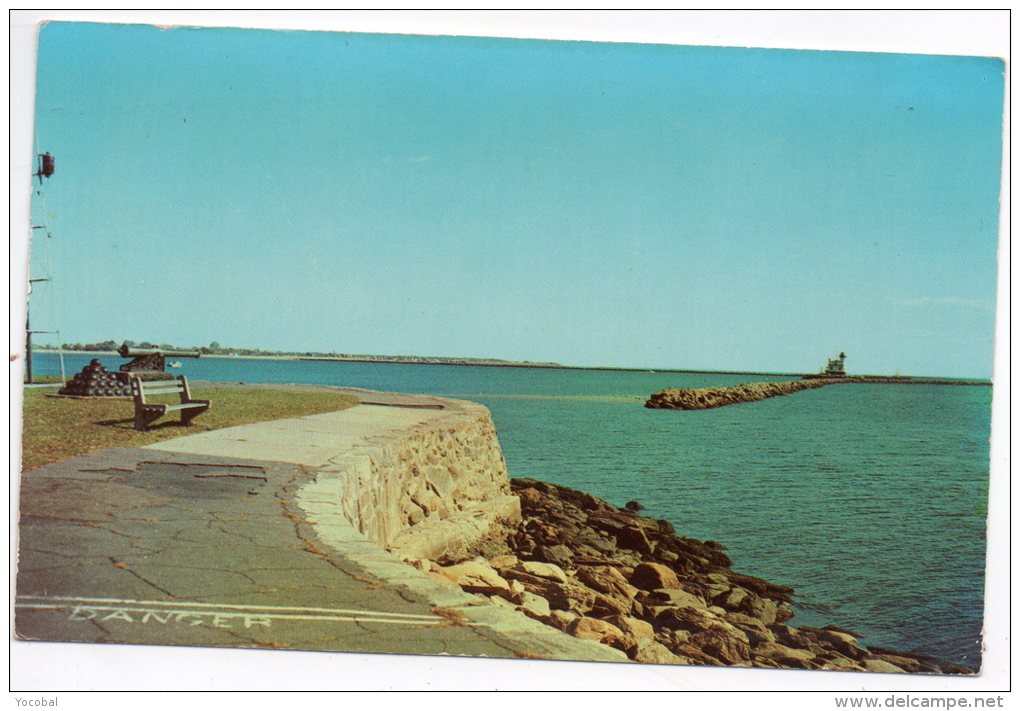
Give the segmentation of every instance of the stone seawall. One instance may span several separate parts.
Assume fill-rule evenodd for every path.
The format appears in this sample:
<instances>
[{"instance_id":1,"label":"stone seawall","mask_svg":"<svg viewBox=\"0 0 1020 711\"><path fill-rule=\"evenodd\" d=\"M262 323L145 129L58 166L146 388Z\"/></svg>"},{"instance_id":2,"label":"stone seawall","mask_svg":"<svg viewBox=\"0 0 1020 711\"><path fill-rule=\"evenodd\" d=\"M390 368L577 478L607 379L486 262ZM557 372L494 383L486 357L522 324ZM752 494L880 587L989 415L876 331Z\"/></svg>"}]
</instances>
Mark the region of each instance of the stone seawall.
<instances>
[{"instance_id":1,"label":"stone seawall","mask_svg":"<svg viewBox=\"0 0 1020 711\"><path fill-rule=\"evenodd\" d=\"M404 427L386 430L366 437L367 446L357 447L352 454L336 457L319 474L334 490L341 511L356 529L372 541L405 557L442 558L459 555L462 551L520 521L520 501L511 494L507 470L490 412L480 404L442 399L442 409Z\"/></svg>"},{"instance_id":2,"label":"stone seawall","mask_svg":"<svg viewBox=\"0 0 1020 711\"><path fill-rule=\"evenodd\" d=\"M856 378L825 378L819 379L788 381L748 383L730 387L721 387L686 389L668 389L652 394L645 404L646 409L669 409L698 410L715 408L733 404L751 402L778 396L787 395L804 390L813 389L836 383L859 382Z\"/></svg>"},{"instance_id":3,"label":"stone seawall","mask_svg":"<svg viewBox=\"0 0 1020 711\"><path fill-rule=\"evenodd\" d=\"M520 522L520 501L511 494L507 470L491 415L481 404L447 399L345 388L331 390L356 395L362 404L343 411L231 427L160 442L148 447L167 451L297 464L314 475L317 502L342 516L360 535L402 557L447 559ZM273 386L315 390L318 386L292 386Z\"/></svg>"}]
</instances>

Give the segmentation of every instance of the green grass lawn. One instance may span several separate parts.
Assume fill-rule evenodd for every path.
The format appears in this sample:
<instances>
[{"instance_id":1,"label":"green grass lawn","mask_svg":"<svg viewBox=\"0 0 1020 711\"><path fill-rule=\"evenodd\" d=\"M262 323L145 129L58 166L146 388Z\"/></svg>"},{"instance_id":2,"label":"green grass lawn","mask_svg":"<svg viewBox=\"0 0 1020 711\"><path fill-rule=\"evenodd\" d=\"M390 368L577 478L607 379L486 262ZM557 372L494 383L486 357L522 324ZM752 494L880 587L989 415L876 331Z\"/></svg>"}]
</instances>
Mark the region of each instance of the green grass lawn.
<instances>
[{"instance_id":1,"label":"green grass lawn","mask_svg":"<svg viewBox=\"0 0 1020 711\"><path fill-rule=\"evenodd\" d=\"M44 384L61 383L61 377L58 375L34 375L33 380L33 384ZM27 380L25 382L27 385Z\"/></svg>"},{"instance_id":2,"label":"green grass lawn","mask_svg":"<svg viewBox=\"0 0 1020 711\"><path fill-rule=\"evenodd\" d=\"M296 391L266 388L191 387L192 398L211 400L211 407L186 427L180 426L179 413L171 413L143 432L134 430L134 404L130 399L82 399L55 397L56 388L26 388L24 392L24 411L22 445L22 469L27 470L99 449L113 446L137 447L177 437L236 425L343 410L357 404L357 397L326 391Z\"/></svg>"}]
</instances>

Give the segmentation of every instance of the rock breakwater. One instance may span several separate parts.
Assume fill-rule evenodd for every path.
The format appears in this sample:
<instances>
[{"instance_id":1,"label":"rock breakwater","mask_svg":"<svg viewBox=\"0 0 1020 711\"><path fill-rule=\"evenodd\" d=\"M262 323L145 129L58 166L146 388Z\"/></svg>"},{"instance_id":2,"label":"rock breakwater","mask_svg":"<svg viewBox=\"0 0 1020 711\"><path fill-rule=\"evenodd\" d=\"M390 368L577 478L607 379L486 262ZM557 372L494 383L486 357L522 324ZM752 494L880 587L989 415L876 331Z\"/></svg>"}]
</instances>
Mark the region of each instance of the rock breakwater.
<instances>
[{"instance_id":1,"label":"rock breakwater","mask_svg":"<svg viewBox=\"0 0 1020 711\"><path fill-rule=\"evenodd\" d=\"M818 388L836 383L861 382L856 378L841 377L804 380L748 383L730 387L688 388L668 389L652 394L645 404L646 409L669 409L698 410L715 408L733 404L752 402L774 397L787 395L805 390Z\"/></svg>"},{"instance_id":2,"label":"rock breakwater","mask_svg":"<svg viewBox=\"0 0 1020 711\"><path fill-rule=\"evenodd\" d=\"M590 640L621 650L632 660L647 663L924 673L974 673L968 669L928 657L863 646L851 632L834 627L789 626L793 589L734 571L720 543L699 541L677 535L669 522L651 519L611 505L587 493L528 479L513 479L512 490L521 500L522 522L503 540L489 540L476 558L464 560L408 560L437 578L458 584L463 590L510 608L578 638Z\"/></svg>"}]
</instances>

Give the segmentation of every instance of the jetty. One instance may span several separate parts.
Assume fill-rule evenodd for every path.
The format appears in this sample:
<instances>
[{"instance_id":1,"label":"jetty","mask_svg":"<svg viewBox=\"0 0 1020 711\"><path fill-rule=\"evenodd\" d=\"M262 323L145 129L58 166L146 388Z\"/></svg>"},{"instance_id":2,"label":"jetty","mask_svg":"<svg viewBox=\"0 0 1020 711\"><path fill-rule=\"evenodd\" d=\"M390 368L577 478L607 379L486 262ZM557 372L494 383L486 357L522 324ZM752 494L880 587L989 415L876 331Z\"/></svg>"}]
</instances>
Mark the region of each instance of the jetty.
<instances>
[{"instance_id":1,"label":"jetty","mask_svg":"<svg viewBox=\"0 0 1020 711\"><path fill-rule=\"evenodd\" d=\"M803 375L800 380L758 382L729 386L698 388L670 388L652 394L645 403L645 407L651 409L694 410L712 409L729 405L752 402L840 383L991 386L990 381L931 378L920 378L904 376L882 376L866 375L848 376L845 371L846 354L842 352L835 358L829 359L820 372Z\"/></svg>"},{"instance_id":2,"label":"jetty","mask_svg":"<svg viewBox=\"0 0 1020 711\"><path fill-rule=\"evenodd\" d=\"M750 383L729 387L691 388L668 389L652 394L644 406L650 409L699 410L716 408L734 404L752 402L785 395L838 383L857 382L857 378L821 378L790 381Z\"/></svg>"}]
</instances>

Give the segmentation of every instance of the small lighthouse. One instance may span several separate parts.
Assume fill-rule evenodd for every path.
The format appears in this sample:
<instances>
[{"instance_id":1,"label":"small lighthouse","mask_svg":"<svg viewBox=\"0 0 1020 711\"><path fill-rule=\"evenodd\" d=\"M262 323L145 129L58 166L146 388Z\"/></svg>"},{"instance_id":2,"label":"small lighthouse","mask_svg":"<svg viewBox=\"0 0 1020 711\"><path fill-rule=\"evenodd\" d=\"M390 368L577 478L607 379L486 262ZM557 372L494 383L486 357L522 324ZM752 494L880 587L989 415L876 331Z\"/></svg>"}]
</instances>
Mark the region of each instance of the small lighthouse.
<instances>
[{"instance_id":1,"label":"small lighthouse","mask_svg":"<svg viewBox=\"0 0 1020 711\"><path fill-rule=\"evenodd\" d=\"M844 363L846 355L842 350L836 358L828 359L826 368L824 370L824 375L828 377L845 377L846 373L844 367Z\"/></svg>"}]
</instances>

